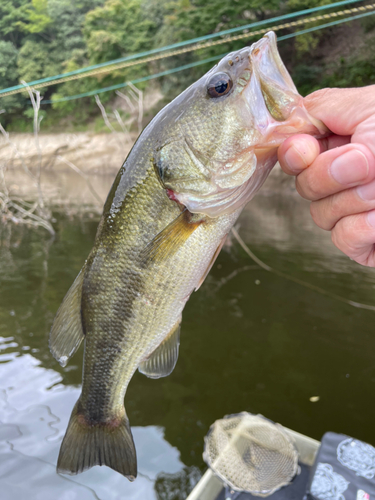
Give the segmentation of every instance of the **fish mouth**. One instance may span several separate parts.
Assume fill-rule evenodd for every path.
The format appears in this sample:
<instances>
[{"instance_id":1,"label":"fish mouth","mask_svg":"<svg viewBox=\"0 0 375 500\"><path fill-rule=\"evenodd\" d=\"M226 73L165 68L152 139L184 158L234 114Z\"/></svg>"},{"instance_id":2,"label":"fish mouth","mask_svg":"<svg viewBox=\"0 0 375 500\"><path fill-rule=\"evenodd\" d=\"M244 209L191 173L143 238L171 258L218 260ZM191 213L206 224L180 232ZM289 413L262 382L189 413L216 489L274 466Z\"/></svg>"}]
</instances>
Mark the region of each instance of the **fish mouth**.
<instances>
[{"instance_id":1,"label":"fish mouth","mask_svg":"<svg viewBox=\"0 0 375 500\"><path fill-rule=\"evenodd\" d=\"M251 113L253 117L252 126L255 126L264 138L268 138L272 135L274 140L270 141L271 146L280 145L282 140L295 133L307 133L320 138L327 133L327 129L321 121L309 115L303 104L303 99L294 84L292 79L281 58L276 43L277 39L275 33L271 31L251 46L248 55L252 69L252 76L250 82L244 90L244 96L251 109Z\"/></svg>"},{"instance_id":2,"label":"fish mouth","mask_svg":"<svg viewBox=\"0 0 375 500\"><path fill-rule=\"evenodd\" d=\"M299 94L278 52L276 41L276 36L274 32L269 32L261 39L255 43L250 47L249 56L252 69L252 77L245 96L247 100L252 99L254 95L258 96L252 110L256 118L256 122L269 126L271 122L275 121L280 122L285 122L291 114L295 108L301 104L302 98Z\"/></svg>"},{"instance_id":3,"label":"fish mouth","mask_svg":"<svg viewBox=\"0 0 375 500\"><path fill-rule=\"evenodd\" d=\"M260 40L253 44L250 48L250 52L249 57L253 67L258 76L265 84L276 85L288 93L299 94L278 52L276 35L272 30L263 36Z\"/></svg>"}]
</instances>

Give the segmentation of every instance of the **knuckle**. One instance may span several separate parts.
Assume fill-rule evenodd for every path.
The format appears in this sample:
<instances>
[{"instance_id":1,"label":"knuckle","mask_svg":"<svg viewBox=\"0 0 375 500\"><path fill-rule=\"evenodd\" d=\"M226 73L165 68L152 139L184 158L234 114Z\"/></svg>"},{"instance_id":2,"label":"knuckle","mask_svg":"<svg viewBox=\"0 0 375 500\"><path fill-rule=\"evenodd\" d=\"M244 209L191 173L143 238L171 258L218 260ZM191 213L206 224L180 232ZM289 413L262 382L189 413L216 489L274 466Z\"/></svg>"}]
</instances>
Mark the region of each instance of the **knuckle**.
<instances>
[{"instance_id":1,"label":"knuckle","mask_svg":"<svg viewBox=\"0 0 375 500\"><path fill-rule=\"evenodd\" d=\"M332 217L329 216L329 212L326 207L326 199L321 201L317 201L310 204L310 213L315 224L319 227L324 230L331 230L334 225L332 221Z\"/></svg>"},{"instance_id":2,"label":"knuckle","mask_svg":"<svg viewBox=\"0 0 375 500\"><path fill-rule=\"evenodd\" d=\"M320 223L319 225L320 220L319 207L318 207L316 202L312 202L310 205L310 213L314 222L320 227Z\"/></svg>"},{"instance_id":3,"label":"knuckle","mask_svg":"<svg viewBox=\"0 0 375 500\"><path fill-rule=\"evenodd\" d=\"M295 186L298 193L301 197L305 198L305 196L299 180L298 175L295 180Z\"/></svg>"},{"instance_id":4,"label":"knuckle","mask_svg":"<svg viewBox=\"0 0 375 500\"><path fill-rule=\"evenodd\" d=\"M339 220L331 232L331 237L334 244L338 248L351 258L355 258L361 250L363 246L361 235L361 229L358 218L358 216L347 216Z\"/></svg>"},{"instance_id":5,"label":"knuckle","mask_svg":"<svg viewBox=\"0 0 375 500\"><path fill-rule=\"evenodd\" d=\"M352 254L346 243L346 238L343 232L343 228L338 223L333 229L331 232L331 239L333 243L337 248L350 257L351 257Z\"/></svg>"},{"instance_id":6,"label":"knuckle","mask_svg":"<svg viewBox=\"0 0 375 500\"><path fill-rule=\"evenodd\" d=\"M311 198L309 190L304 177L302 177L302 173L296 177L296 181L295 182L297 191L300 195L302 197L308 200L313 201L313 198Z\"/></svg>"},{"instance_id":7,"label":"knuckle","mask_svg":"<svg viewBox=\"0 0 375 500\"><path fill-rule=\"evenodd\" d=\"M306 171L304 176L301 178L299 180L300 187L304 194L304 197L312 201L318 200L322 198L322 194L318 184L314 180L314 176L312 175L310 176L308 171Z\"/></svg>"},{"instance_id":8,"label":"knuckle","mask_svg":"<svg viewBox=\"0 0 375 500\"><path fill-rule=\"evenodd\" d=\"M339 229L336 225L335 227L331 232L331 239L333 243L336 247L340 249L339 242Z\"/></svg>"},{"instance_id":9,"label":"knuckle","mask_svg":"<svg viewBox=\"0 0 375 500\"><path fill-rule=\"evenodd\" d=\"M340 192L331 196L327 198L327 212L329 216L331 226L330 229L345 215L345 208L343 205L343 200Z\"/></svg>"}]
</instances>

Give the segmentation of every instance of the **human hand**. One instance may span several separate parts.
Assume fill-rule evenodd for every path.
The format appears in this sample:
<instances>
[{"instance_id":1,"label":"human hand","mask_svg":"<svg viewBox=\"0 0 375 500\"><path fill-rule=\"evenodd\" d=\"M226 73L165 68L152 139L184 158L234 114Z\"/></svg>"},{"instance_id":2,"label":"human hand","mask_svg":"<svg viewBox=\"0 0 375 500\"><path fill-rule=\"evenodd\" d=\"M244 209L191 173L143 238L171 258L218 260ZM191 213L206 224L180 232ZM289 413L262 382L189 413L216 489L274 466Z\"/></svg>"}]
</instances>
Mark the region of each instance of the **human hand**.
<instances>
[{"instance_id":1,"label":"human hand","mask_svg":"<svg viewBox=\"0 0 375 500\"><path fill-rule=\"evenodd\" d=\"M296 188L301 196L311 201L310 210L314 222L323 229L331 231L332 241L338 248L352 259L363 265L375 267L375 84L369 87L346 89L322 89L304 98L305 107L312 116L319 119L333 132L329 137L318 140L310 136L301 134L290 137L280 146L278 154L280 165L287 174L296 176Z\"/></svg>"}]
</instances>

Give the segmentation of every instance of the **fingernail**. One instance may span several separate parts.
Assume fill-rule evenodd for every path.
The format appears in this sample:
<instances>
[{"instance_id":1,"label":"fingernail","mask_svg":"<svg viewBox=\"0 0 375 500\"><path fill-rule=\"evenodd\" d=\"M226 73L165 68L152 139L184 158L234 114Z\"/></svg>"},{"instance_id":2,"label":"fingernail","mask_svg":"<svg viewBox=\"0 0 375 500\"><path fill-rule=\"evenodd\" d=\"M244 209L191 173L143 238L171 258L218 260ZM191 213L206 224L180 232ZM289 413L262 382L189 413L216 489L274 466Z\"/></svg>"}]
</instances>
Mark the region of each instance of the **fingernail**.
<instances>
[{"instance_id":1,"label":"fingernail","mask_svg":"<svg viewBox=\"0 0 375 500\"><path fill-rule=\"evenodd\" d=\"M357 150L351 150L340 156L333 161L331 165L330 170L332 176L336 182L347 186L361 181L367 178L369 170L368 162L366 156L361 152Z\"/></svg>"},{"instance_id":2,"label":"fingernail","mask_svg":"<svg viewBox=\"0 0 375 500\"><path fill-rule=\"evenodd\" d=\"M284 155L285 161L289 168L293 172L300 173L300 171L306 168L314 159L317 154L313 147L312 147L304 141L305 142L299 141L298 148L294 145L289 148Z\"/></svg>"},{"instance_id":3,"label":"fingernail","mask_svg":"<svg viewBox=\"0 0 375 500\"><path fill-rule=\"evenodd\" d=\"M303 160L302 156L299 153L292 145L287 151L284 156L287 165L292 172L296 172L300 170L304 167Z\"/></svg>"},{"instance_id":4,"label":"fingernail","mask_svg":"<svg viewBox=\"0 0 375 500\"><path fill-rule=\"evenodd\" d=\"M373 211L368 212L367 217L368 223L373 227L375 227L375 210L371 210Z\"/></svg>"},{"instance_id":5,"label":"fingernail","mask_svg":"<svg viewBox=\"0 0 375 500\"><path fill-rule=\"evenodd\" d=\"M361 186L358 186L356 189L359 196L361 198L365 201L370 201L375 200L375 181L373 181L369 183Z\"/></svg>"}]
</instances>

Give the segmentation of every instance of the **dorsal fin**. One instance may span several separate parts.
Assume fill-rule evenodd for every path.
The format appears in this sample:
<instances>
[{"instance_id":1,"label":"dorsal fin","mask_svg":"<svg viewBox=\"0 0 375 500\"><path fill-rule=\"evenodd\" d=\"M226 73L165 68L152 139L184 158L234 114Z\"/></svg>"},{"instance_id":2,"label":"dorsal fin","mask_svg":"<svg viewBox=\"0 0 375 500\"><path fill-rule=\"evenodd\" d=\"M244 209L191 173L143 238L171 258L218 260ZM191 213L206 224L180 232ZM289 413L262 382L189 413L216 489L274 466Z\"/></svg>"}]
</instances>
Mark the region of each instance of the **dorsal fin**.
<instances>
[{"instance_id":1,"label":"dorsal fin","mask_svg":"<svg viewBox=\"0 0 375 500\"><path fill-rule=\"evenodd\" d=\"M180 338L180 326L181 318L172 329L168 335L164 340L148 358L139 365L139 371L148 377L156 379L162 377L168 376L173 370L177 362L179 350Z\"/></svg>"},{"instance_id":2,"label":"dorsal fin","mask_svg":"<svg viewBox=\"0 0 375 500\"><path fill-rule=\"evenodd\" d=\"M82 287L84 272L84 267L78 275L65 297L56 314L51 330L49 338L49 346L52 354L55 358L62 366L66 366L69 359L76 351L84 337L81 318L81 303Z\"/></svg>"}]
</instances>

